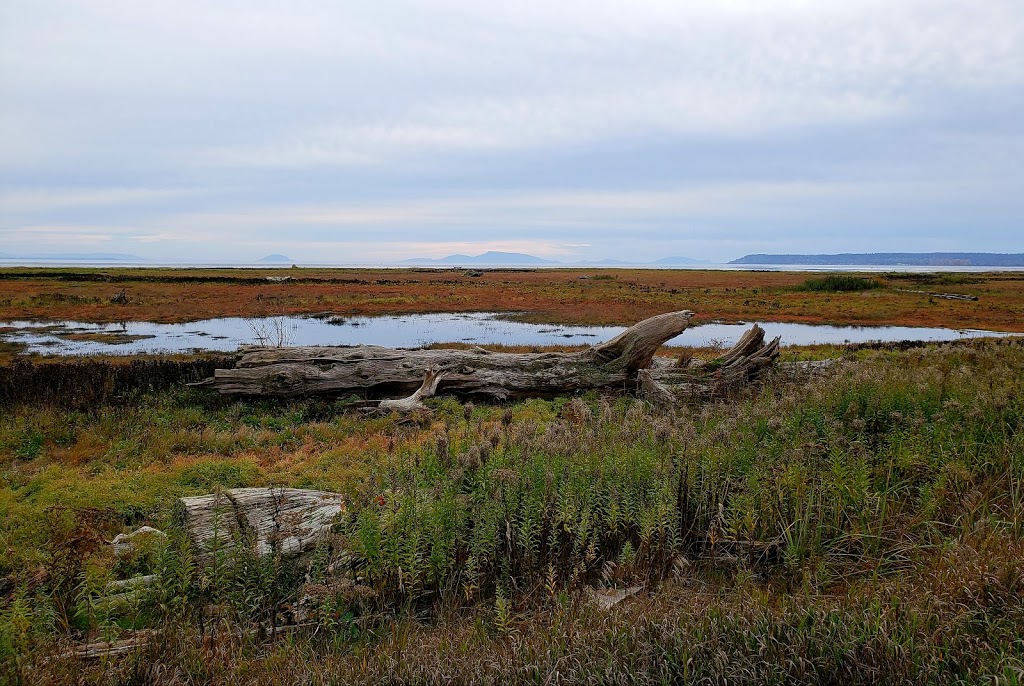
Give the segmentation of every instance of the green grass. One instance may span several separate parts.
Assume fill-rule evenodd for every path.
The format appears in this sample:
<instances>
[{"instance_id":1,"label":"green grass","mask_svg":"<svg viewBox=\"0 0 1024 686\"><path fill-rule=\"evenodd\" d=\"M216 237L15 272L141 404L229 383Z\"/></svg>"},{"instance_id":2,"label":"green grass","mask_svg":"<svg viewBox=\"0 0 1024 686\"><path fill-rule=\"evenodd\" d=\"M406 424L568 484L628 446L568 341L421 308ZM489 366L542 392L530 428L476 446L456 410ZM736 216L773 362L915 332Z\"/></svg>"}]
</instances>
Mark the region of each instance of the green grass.
<instances>
[{"instance_id":1,"label":"green grass","mask_svg":"<svg viewBox=\"0 0 1024 686\"><path fill-rule=\"evenodd\" d=\"M665 415L632 398L579 397L478 407L439 397L431 417L366 419L331 401L236 402L185 389L158 390L122 404L75 412L25 404L0 417L0 548L10 551L0 569L14 584L0 611L0 655L12 680L146 683L171 672L186 682L441 683L449 676L466 683L563 682L898 683L1019 683L1024 630L1024 346L1007 340L893 351L863 350L826 379L803 385L777 380L750 394ZM314 557L308 578L283 560L240 557L214 570L198 565L174 525L173 498L222 488L268 484L321 488L344 493L347 507L331 538ZM141 655L108 665L88 665L66 658L43 661L71 638L148 627L169 629ZM103 540L143 522L172 532L171 544L129 561L115 562ZM126 611L104 608L101 590L109 578L139 573L157 573L158 587ZM586 603L586 586L641 584L645 593L608 614ZM302 598L316 627L273 638ZM773 544L765 561L730 553L734 542ZM355 570L338 564L342 548L364 560Z\"/></svg>"},{"instance_id":2,"label":"green grass","mask_svg":"<svg viewBox=\"0 0 1024 686\"><path fill-rule=\"evenodd\" d=\"M809 279L799 286L798 290L817 292L852 292L863 291L881 288L882 284L876 280L867 278L844 275L828 275L823 277Z\"/></svg>"}]
</instances>

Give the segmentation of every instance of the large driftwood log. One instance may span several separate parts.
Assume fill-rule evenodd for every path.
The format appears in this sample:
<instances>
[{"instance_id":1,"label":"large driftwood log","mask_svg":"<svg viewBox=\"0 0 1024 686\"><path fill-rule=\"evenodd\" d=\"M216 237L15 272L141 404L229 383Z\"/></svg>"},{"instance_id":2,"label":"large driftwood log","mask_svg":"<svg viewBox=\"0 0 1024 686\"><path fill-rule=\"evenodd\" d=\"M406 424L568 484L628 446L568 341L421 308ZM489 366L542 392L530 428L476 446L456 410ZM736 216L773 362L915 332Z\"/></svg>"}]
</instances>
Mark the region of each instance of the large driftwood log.
<instances>
[{"instance_id":1,"label":"large driftwood log","mask_svg":"<svg viewBox=\"0 0 1024 686\"><path fill-rule=\"evenodd\" d=\"M201 556L209 556L212 552L230 550L240 543L260 555L279 553L286 556L296 555L312 550L331 525L343 506L342 495L322 491L282 488L236 488L208 495L181 498L185 529Z\"/></svg>"},{"instance_id":2,"label":"large driftwood log","mask_svg":"<svg viewBox=\"0 0 1024 686\"><path fill-rule=\"evenodd\" d=\"M583 390L607 388L631 389L635 384L638 370L648 367L659 346L683 332L693 314L688 310L657 315L639 323L607 342L581 352L565 353L503 353L484 350L423 349L401 350L375 346L264 348L249 349L240 358L235 368L215 370L214 377L200 384L230 395L289 397L356 393L384 397L408 394L422 385L426 370L437 370L442 392L484 396L500 399L559 395Z\"/></svg>"}]
</instances>

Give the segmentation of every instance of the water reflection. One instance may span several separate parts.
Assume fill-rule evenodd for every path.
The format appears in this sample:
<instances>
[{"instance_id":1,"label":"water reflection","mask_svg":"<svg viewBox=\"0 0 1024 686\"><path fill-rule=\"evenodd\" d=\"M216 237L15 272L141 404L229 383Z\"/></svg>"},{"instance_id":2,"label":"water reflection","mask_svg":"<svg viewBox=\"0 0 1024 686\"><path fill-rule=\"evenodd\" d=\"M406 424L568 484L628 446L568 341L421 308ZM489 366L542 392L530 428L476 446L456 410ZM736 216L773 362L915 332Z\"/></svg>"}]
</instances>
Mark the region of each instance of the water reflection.
<instances>
[{"instance_id":1,"label":"water reflection","mask_svg":"<svg viewBox=\"0 0 1024 686\"><path fill-rule=\"evenodd\" d=\"M116 354L126 355L157 352L232 351L246 344L327 345L371 344L392 347L416 347L439 342L462 342L475 344L538 345L589 345L607 340L622 331L623 327L533 324L502 319L499 313L446 313L369 317L325 317L219 318L179 324L140 322L93 324L77 322L46 323L22 321L0 322L0 339L25 344L28 352L59 355ZM881 341L946 341L972 337L1009 335L998 332L936 328L885 326L881 327L829 326L760 321L769 338L780 335L784 345ZM700 346L733 344L750 324L709 323L689 328L669 344Z\"/></svg>"}]
</instances>

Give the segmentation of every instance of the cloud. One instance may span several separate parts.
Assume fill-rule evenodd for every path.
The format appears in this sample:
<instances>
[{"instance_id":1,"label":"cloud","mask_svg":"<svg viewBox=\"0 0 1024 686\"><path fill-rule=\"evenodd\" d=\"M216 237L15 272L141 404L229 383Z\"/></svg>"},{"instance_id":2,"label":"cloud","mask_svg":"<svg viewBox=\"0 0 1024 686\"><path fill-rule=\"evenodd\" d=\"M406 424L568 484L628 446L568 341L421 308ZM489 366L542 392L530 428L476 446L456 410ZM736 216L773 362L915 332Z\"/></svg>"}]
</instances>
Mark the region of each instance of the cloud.
<instances>
[{"instance_id":1,"label":"cloud","mask_svg":"<svg viewBox=\"0 0 1024 686\"><path fill-rule=\"evenodd\" d=\"M7 213L27 213L45 210L84 207L112 206L145 203L152 201L181 198L196 194L195 190L171 189L125 188L25 188L0 191L0 211Z\"/></svg>"},{"instance_id":2,"label":"cloud","mask_svg":"<svg viewBox=\"0 0 1024 686\"><path fill-rule=\"evenodd\" d=\"M91 227L59 226L34 226L20 228L12 231L6 232L11 245L37 244L47 246L75 244L80 245L102 244L115 240L115 235L111 233L98 233L96 229Z\"/></svg>"},{"instance_id":3,"label":"cloud","mask_svg":"<svg viewBox=\"0 0 1024 686\"><path fill-rule=\"evenodd\" d=\"M718 84L677 82L634 87L620 92L460 101L406 113L407 118L372 124L338 122L299 129L269 143L222 147L198 152L195 162L230 167L282 167L390 165L428 161L430 156L536 150L550 146L583 145L643 131L663 136L747 136L813 125L859 122L899 115L906 107L896 96L885 99L846 93L823 95L797 95L765 89L728 92Z\"/></svg>"},{"instance_id":4,"label":"cloud","mask_svg":"<svg viewBox=\"0 0 1024 686\"><path fill-rule=\"evenodd\" d=\"M424 257L439 258L454 254L476 255L491 251L523 253L554 260L571 259L581 247L587 247L587 244L567 244L542 240L417 241L381 241L368 238L363 240L348 240L323 243L319 246L337 251L346 249L359 256L359 261L368 261L393 262L399 259L411 257Z\"/></svg>"},{"instance_id":5,"label":"cloud","mask_svg":"<svg viewBox=\"0 0 1024 686\"><path fill-rule=\"evenodd\" d=\"M170 213L144 223L60 226L60 238L42 236L46 242L94 240L100 236L157 259L181 259L207 252L245 261L261 251L281 252L306 262L391 261L407 257L493 250L531 253L555 259L598 259L611 256L640 261L680 253L723 260L754 250L800 251L810 241L838 240L857 241L868 251L874 239L894 240L891 226L862 226L860 217L874 208L884 208L891 221L926 226L930 219L914 217L915 203L928 201L936 214L960 218L958 225L985 217L975 198L977 185L959 182L882 181L866 183L805 182L762 182L695 184L657 191L629 189L595 191L558 189L369 202L294 204L263 203L234 211ZM30 240L35 232L55 232L54 228L26 226L14 232L21 241ZM921 238L906 237L907 249L923 249ZM1010 198L1014 187L1005 182L999 192Z\"/></svg>"},{"instance_id":6,"label":"cloud","mask_svg":"<svg viewBox=\"0 0 1024 686\"><path fill-rule=\"evenodd\" d=\"M640 0L626 4L604 0L494 2L389 0L367 3L180 0L174 3L119 0L38 0L0 6L0 231L14 227L69 227L124 247L176 246L184 254L231 255L238 247L295 242L288 254L340 245L370 251L358 231L377 232L375 243L405 253L401 246L529 244L550 252L575 243L589 257L690 248L722 257L770 239L814 250L936 242L970 248L976 243L1020 249L1011 229L1020 226L1024 105L1024 7L1018 0L858 0L812 3L801 0Z\"/></svg>"},{"instance_id":7,"label":"cloud","mask_svg":"<svg viewBox=\"0 0 1024 686\"><path fill-rule=\"evenodd\" d=\"M293 236L304 232L402 229L430 231L441 227L453 233L460 227L473 233L503 231L510 225L522 228L556 226L576 234L604 226L618 230L624 221L656 219L684 220L695 217L736 218L764 215L766 205L790 204L795 209L804 201L840 195L864 194L868 190L851 184L792 182L754 182L749 183L703 184L657 191L640 190L568 191L563 190L527 191L423 198L394 201L315 204L264 204L242 211L172 214L156 222L164 236L201 238L215 231L226 237L241 239L259 232L289 231Z\"/></svg>"}]
</instances>

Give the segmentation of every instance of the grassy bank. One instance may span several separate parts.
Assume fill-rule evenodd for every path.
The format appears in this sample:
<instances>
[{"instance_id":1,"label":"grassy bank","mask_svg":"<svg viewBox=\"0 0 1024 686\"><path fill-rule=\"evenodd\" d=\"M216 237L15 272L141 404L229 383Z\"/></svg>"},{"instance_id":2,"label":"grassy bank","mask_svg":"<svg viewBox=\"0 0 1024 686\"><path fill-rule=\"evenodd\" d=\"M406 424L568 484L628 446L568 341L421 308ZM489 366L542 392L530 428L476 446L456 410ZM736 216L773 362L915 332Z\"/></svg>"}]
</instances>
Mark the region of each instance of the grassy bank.
<instances>
[{"instance_id":1,"label":"grassy bank","mask_svg":"<svg viewBox=\"0 0 1024 686\"><path fill-rule=\"evenodd\" d=\"M451 398L434 399L432 416L367 418L346 409L344 401L238 402L175 386L135 390L115 402L68 410L46 401L20 403L0 416L0 578L0 653L5 677L14 683L218 683L557 682L630 683L1020 683L1024 630L1024 346L1011 340L902 350L860 350L828 378L802 385L778 379L747 395L666 415L630 398L583 397L474 407ZM316 555L308 579L283 560L240 559L216 571L199 565L175 533L174 497L269 483L342 492L347 506L332 539ZM61 655L76 640L158 629L145 649L115 661L84 661ZM170 531L173 538L127 561L115 561L106 539L145 522ZM103 589L109 579L155 573L160 582L126 608L105 605ZM644 586L644 591L609 612L593 607L586 588ZM365 560L356 569L340 563L343 548ZM283 629L302 607L304 628Z\"/></svg>"}]
</instances>

